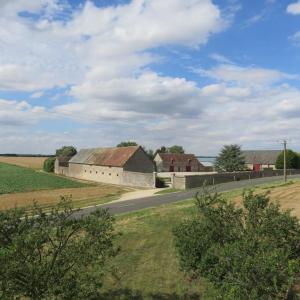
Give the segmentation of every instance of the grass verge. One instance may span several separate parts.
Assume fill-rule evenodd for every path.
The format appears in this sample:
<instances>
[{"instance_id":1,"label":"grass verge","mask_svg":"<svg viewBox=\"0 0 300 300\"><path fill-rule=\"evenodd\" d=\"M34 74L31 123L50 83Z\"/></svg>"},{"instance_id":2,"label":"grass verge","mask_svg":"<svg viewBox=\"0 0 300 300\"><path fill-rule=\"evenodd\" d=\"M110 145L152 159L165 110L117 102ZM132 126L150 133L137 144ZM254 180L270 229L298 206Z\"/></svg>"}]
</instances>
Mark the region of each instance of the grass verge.
<instances>
[{"instance_id":1,"label":"grass verge","mask_svg":"<svg viewBox=\"0 0 300 300\"><path fill-rule=\"evenodd\" d=\"M92 186L92 184L88 184L65 178L51 174L40 172L35 171L31 169L9 164L4 163L0 163L0 194L5 194L21 192L26 192L38 190L49 189L70 188L74 188Z\"/></svg>"}]
</instances>

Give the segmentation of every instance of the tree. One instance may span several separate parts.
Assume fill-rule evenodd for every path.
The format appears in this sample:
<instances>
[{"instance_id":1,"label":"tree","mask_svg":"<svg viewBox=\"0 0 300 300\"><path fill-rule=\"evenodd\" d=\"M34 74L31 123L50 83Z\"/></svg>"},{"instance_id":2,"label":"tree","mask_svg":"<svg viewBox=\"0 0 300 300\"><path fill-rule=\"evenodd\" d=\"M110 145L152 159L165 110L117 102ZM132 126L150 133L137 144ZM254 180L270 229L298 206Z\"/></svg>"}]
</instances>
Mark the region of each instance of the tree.
<instances>
[{"instance_id":1,"label":"tree","mask_svg":"<svg viewBox=\"0 0 300 300\"><path fill-rule=\"evenodd\" d=\"M227 145L223 146L223 147L217 158L216 157L215 168L219 171L224 171L229 172L240 171L245 169L245 162L244 158L242 154L241 147L238 145L231 144L233 145Z\"/></svg>"},{"instance_id":2,"label":"tree","mask_svg":"<svg viewBox=\"0 0 300 300\"><path fill-rule=\"evenodd\" d=\"M298 219L290 215L289 211L283 212L278 205L270 202L266 194L255 195L250 191L243 193L243 208L238 208L233 204L225 200L217 194L213 194L206 191L202 195L197 195L196 200L198 213L193 218L184 221L174 229L175 245L178 251L182 269L190 274L194 278L203 277L207 279L215 292L214 299L286 299L287 291L290 291L296 279L300 274L300 225Z\"/></svg>"},{"instance_id":3,"label":"tree","mask_svg":"<svg viewBox=\"0 0 300 300\"><path fill-rule=\"evenodd\" d=\"M46 172L54 172L55 164L55 162L56 158L54 157L50 157L46 159L43 164L43 170Z\"/></svg>"},{"instance_id":4,"label":"tree","mask_svg":"<svg viewBox=\"0 0 300 300\"><path fill-rule=\"evenodd\" d=\"M132 141L124 141L120 143L116 146L119 147L123 147L134 146L138 146L138 144L136 142Z\"/></svg>"},{"instance_id":5,"label":"tree","mask_svg":"<svg viewBox=\"0 0 300 300\"><path fill-rule=\"evenodd\" d=\"M70 157L75 155L77 152L76 148L73 146L64 146L56 150L56 156L66 156Z\"/></svg>"},{"instance_id":6,"label":"tree","mask_svg":"<svg viewBox=\"0 0 300 300\"><path fill-rule=\"evenodd\" d=\"M156 150L156 153L166 153L167 152L167 148L165 146L161 146L160 148Z\"/></svg>"},{"instance_id":7,"label":"tree","mask_svg":"<svg viewBox=\"0 0 300 300\"><path fill-rule=\"evenodd\" d=\"M74 211L68 199L62 199L60 203L52 209L49 215L40 207L35 205L29 214L22 209L16 209L0 212L0 299L21 299L25 298L36 299L98 299L100 287L106 261L117 254L118 250L113 243L116 236L113 227L113 217L105 210L98 210L84 219L74 219Z\"/></svg>"},{"instance_id":8,"label":"tree","mask_svg":"<svg viewBox=\"0 0 300 300\"><path fill-rule=\"evenodd\" d=\"M296 169L300 167L300 159L297 153L291 150L287 150L286 153L286 165L287 169ZM284 167L284 155L283 151L281 152L277 158L276 163L276 168L279 169L283 169Z\"/></svg>"},{"instance_id":9,"label":"tree","mask_svg":"<svg viewBox=\"0 0 300 300\"><path fill-rule=\"evenodd\" d=\"M181 154L185 153L185 152L182 146L176 145L171 146L168 150L168 152L173 153L177 153Z\"/></svg>"}]
</instances>

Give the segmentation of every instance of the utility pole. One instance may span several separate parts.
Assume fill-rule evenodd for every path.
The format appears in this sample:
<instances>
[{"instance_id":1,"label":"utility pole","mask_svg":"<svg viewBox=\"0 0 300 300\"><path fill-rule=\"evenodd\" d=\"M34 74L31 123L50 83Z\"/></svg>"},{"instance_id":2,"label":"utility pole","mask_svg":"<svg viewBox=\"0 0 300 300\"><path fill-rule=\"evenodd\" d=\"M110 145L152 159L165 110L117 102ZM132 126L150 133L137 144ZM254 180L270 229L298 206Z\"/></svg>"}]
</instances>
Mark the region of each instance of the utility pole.
<instances>
[{"instance_id":1,"label":"utility pole","mask_svg":"<svg viewBox=\"0 0 300 300\"><path fill-rule=\"evenodd\" d=\"M287 141L285 140L283 140L284 151L283 155L284 153L284 182L287 182L287 175L286 164L287 166L286 161L286 155Z\"/></svg>"}]
</instances>

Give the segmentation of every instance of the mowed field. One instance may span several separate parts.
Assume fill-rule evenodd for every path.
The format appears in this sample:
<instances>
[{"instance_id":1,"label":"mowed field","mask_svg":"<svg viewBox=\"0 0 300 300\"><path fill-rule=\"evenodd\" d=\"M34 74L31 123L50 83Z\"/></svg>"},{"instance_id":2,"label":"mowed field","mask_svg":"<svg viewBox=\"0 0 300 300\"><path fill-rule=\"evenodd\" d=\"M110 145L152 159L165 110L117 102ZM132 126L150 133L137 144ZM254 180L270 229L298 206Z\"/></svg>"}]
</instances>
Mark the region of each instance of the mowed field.
<instances>
[{"instance_id":1,"label":"mowed field","mask_svg":"<svg viewBox=\"0 0 300 300\"><path fill-rule=\"evenodd\" d=\"M38 170L43 168L43 164L47 157L16 157L4 156L0 156L0 162L5 163L11 164L15 165L29 168Z\"/></svg>"},{"instance_id":2,"label":"mowed field","mask_svg":"<svg viewBox=\"0 0 300 300\"><path fill-rule=\"evenodd\" d=\"M176 252L174 248L173 241L172 229L183 220L192 216L196 211L194 200L190 199L173 204L164 205L159 207L117 216L116 225L117 230L123 234L118 239L118 243L121 248L121 252L115 259L111 265L117 270L114 276L107 276L104 285L108 299L117 299L121 295L126 295L125 299L202 299L204 291L205 284L202 280L193 281L180 270ZM255 192L263 192L270 191L270 196L272 201L278 201L282 205L283 209L294 209L293 214L300 218L300 181L296 181L285 185L279 182L271 184L258 186L255 188ZM239 204L241 200L242 190L234 190L234 191L223 193L224 197Z\"/></svg>"},{"instance_id":3,"label":"mowed field","mask_svg":"<svg viewBox=\"0 0 300 300\"><path fill-rule=\"evenodd\" d=\"M31 169L4 163L0 163L0 210L16 207L30 206L35 201L44 206L51 206L60 200L61 196L71 196L75 206L85 206L103 203L120 198L118 197L130 189L117 186L102 184L98 184L83 182Z\"/></svg>"}]
</instances>

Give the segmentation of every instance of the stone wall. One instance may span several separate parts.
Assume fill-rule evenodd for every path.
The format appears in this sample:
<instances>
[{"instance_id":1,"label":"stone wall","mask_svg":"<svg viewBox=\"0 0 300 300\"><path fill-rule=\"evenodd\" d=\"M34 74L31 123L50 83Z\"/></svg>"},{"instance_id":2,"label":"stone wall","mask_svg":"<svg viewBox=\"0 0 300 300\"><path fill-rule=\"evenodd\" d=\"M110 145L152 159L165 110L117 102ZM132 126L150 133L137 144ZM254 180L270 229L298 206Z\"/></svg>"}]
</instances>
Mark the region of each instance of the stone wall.
<instances>
[{"instance_id":1,"label":"stone wall","mask_svg":"<svg viewBox=\"0 0 300 300\"><path fill-rule=\"evenodd\" d=\"M127 186L146 187L151 188L155 188L155 173L144 173L132 172L124 171L122 175L122 184Z\"/></svg>"},{"instance_id":2,"label":"stone wall","mask_svg":"<svg viewBox=\"0 0 300 300\"><path fill-rule=\"evenodd\" d=\"M59 163L57 159L55 161L55 165L54 172L55 174L68 176L69 174L69 169L70 168L66 167L59 166Z\"/></svg>"},{"instance_id":3,"label":"stone wall","mask_svg":"<svg viewBox=\"0 0 300 300\"><path fill-rule=\"evenodd\" d=\"M173 188L185 190L183 189L189 189L193 188L202 187L204 183L208 185L212 185L216 184L229 182L243 180L248 180L258 178L266 177L279 176L283 175L283 170L273 170L269 169L271 170L266 170L258 172L251 171L243 172L221 173L214 174L208 175L175 175L173 178ZM288 175L300 174L300 170L287 170Z\"/></svg>"},{"instance_id":4,"label":"stone wall","mask_svg":"<svg viewBox=\"0 0 300 300\"><path fill-rule=\"evenodd\" d=\"M90 165L86 165L73 163L69 163L69 168L65 168L62 173L62 167L58 167L55 169L55 173L75 178L91 181L113 184L120 185L132 186L141 187L147 187L151 188L155 187L155 179L154 173L144 173L125 171L119 167L111 167Z\"/></svg>"},{"instance_id":5,"label":"stone wall","mask_svg":"<svg viewBox=\"0 0 300 300\"><path fill-rule=\"evenodd\" d=\"M153 173L155 170L155 166L153 162L147 155L144 151L144 150L140 148L134 154L125 164L123 168L124 170L125 171L143 173Z\"/></svg>"}]
</instances>

